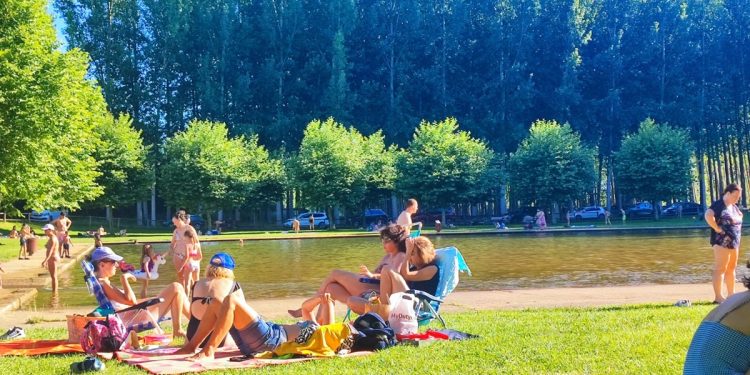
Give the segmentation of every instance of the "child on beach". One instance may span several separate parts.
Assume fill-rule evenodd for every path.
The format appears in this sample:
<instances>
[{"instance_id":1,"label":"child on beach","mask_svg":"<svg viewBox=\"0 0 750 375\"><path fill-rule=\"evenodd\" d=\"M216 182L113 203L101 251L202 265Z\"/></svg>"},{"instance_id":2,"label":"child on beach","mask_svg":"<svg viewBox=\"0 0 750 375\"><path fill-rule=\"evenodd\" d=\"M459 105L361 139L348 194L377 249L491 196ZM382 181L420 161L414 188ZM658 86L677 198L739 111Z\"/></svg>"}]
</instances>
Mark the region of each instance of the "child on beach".
<instances>
[{"instance_id":1,"label":"child on beach","mask_svg":"<svg viewBox=\"0 0 750 375\"><path fill-rule=\"evenodd\" d=\"M141 267L141 271L145 272L146 277L143 281L143 286L140 293L140 298L146 298L148 285L151 278L151 271L153 270L156 259L156 255L151 244L145 244L142 249Z\"/></svg>"},{"instance_id":2,"label":"child on beach","mask_svg":"<svg viewBox=\"0 0 750 375\"><path fill-rule=\"evenodd\" d=\"M69 232L65 232L63 236L62 235L63 240L62 247L62 253L61 257L67 258L71 258L70 253L70 248L72 247L72 243L71 238L69 234Z\"/></svg>"},{"instance_id":3,"label":"child on beach","mask_svg":"<svg viewBox=\"0 0 750 375\"><path fill-rule=\"evenodd\" d=\"M28 239L31 238L31 233L29 224L24 224L18 236L19 236L20 247L19 252L18 259L28 260L29 258L27 243Z\"/></svg>"}]
</instances>

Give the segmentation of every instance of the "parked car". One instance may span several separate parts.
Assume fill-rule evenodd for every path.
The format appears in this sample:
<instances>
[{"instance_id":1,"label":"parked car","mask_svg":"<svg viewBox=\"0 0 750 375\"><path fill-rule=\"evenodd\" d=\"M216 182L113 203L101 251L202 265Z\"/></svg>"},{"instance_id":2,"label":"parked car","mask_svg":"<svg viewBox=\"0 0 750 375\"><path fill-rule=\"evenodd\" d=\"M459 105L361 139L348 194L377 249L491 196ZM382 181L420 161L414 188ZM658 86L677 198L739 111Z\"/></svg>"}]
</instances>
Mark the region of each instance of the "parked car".
<instances>
[{"instance_id":1,"label":"parked car","mask_svg":"<svg viewBox=\"0 0 750 375\"><path fill-rule=\"evenodd\" d=\"M643 201L645 202L640 202L635 205L631 207L627 210L627 215L632 218L635 217L649 216L653 215L653 206L649 202Z\"/></svg>"},{"instance_id":2,"label":"parked car","mask_svg":"<svg viewBox=\"0 0 750 375\"><path fill-rule=\"evenodd\" d=\"M570 219L582 220L583 219L603 219L605 216L605 208L598 206L589 206L575 211L574 213L569 213L568 215Z\"/></svg>"},{"instance_id":3,"label":"parked car","mask_svg":"<svg viewBox=\"0 0 750 375\"><path fill-rule=\"evenodd\" d=\"M308 212L297 215L297 220L299 220L301 228L306 228L309 224L309 218L312 213L316 229L326 229L330 227L330 222L328 217L326 213L320 212ZM283 227L291 229L292 227L292 223L293 219L291 218L283 222Z\"/></svg>"},{"instance_id":4,"label":"parked car","mask_svg":"<svg viewBox=\"0 0 750 375\"><path fill-rule=\"evenodd\" d=\"M39 212L35 211L32 211L30 218L31 221L43 221L48 222L57 219L62 211L56 211L44 210Z\"/></svg>"},{"instance_id":5,"label":"parked car","mask_svg":"<svg viewBox=\"0 0 750 375\"><path fill-rule=\"evenodd\" d=\"M662 212L662 216L678 216L680 207L681 207L682 211L682 215L698 215L702 214L702 207L698 204L694 202L677 202L665 208Z\"/></svg>"}]
</instances>

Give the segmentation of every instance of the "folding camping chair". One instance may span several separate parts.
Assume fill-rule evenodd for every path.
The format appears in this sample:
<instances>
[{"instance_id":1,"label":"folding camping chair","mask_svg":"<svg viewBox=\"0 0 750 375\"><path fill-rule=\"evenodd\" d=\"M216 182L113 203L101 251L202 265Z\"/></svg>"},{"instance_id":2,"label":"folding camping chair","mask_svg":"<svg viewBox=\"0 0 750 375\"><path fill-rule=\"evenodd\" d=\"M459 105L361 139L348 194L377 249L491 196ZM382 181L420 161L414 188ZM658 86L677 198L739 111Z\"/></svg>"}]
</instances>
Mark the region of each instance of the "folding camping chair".
<instances>
[{"instance_id":1,"label":"folding camping chair","mask_svg":"<svg viewBox=\"0 0 750 375\"><path fill-rule=\"evenodd\" d=\"M434 319L438 319L444 328L447 327L444 320L438 311L446 296L450 294L458 284L459 280L459 272L465 272L471 277L471 272L464 259L460 251L454 247L436 249L436 262L439 268L439 279L437 289L435 295L419 290L408 290L404 292L415 296L415 309L419 326L425 326ZM351 320L351 309L348 309L343 321ZM379 284L379 280L375 279L367 279L375 281Z\"/></svg>"},{"instance_id":2,"label":"folding camping chair","mask_svg":"<svg viewBox=\"0 0 750 375\"><path fill-rule=\"evenodd\" d=\"M444 320L438 311L446 296L450 294L458 284L459 280L459 272L465 272L471 277L471 272L460 251L454 247L436 249L436 262L439 268L439 279L435 296L420 290L409 290L405 292L414 295L417 300L415 309L419 326L423 326L429 324L433 319L438 319L444 328L447 327Z\"/></svg>"},{"instance_id":3,"label":"folding camping chair","mask_svg":"<svg viewBox=\"0 0 750 375\"><path fill-rule=\"evenodd\" d=\"M81 265L84 272L84 278L90 293L94 295L99 306L97 310L101 310L107 313L112 313L116 314L122 319L124 324L128 331L133 331L138 332L155 329L159 335L164 333L158 323L172 319L168 317L155 317L147 308L153 305L163 302L165 300L159 297L150 299L117 311L114 305L105 294L103 289L96 276L92 263L82 259ZM123 313L135 311L129 319L124 319L127 315Z\"/></svg>"}]
</instances>

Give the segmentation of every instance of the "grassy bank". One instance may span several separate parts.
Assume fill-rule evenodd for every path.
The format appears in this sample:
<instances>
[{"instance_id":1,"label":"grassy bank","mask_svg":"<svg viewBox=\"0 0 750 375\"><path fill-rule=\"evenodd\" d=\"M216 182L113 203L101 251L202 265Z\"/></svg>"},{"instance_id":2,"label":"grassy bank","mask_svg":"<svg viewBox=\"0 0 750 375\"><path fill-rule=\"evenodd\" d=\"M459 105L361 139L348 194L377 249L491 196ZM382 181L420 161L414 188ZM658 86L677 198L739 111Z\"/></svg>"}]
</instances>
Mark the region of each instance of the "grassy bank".
<instances>
[{"instance_id":1,"label":"grassy bank","mask_svg":"<svg viewBox=\"0 0 750 375\"><path fill-rule=\"evenodd\" d=\"M423 348L397 347L363 358L325 360L253 370L265 373L303 374L322 373L425 373L499 373L516 374L539 373L606 374L672 374L681 372L685 354L693 333L700 321L713 306L700 304L686 309L662 305L639 305L625 307L593 308L539 309L520 311L487 311L446 315L450 328L478 334L481 338L463 342L440 342ZM82 360L82 354L29 358L0 358L0 365L6 372L19 374L66 373L71 362ZM56 338L67 337L64 329L42 329L28 332L32 338ZM135 368L107 360L108 373L129 374L146 373Z\"/></svg>"}]
</instances>

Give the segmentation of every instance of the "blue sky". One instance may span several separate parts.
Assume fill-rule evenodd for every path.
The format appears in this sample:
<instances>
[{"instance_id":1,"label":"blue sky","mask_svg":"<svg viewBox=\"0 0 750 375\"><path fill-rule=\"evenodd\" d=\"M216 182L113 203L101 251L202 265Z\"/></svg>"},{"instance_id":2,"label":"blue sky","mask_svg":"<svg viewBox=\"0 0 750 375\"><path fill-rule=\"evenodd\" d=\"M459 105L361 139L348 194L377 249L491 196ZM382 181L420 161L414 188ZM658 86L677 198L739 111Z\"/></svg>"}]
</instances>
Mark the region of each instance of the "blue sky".
<instances>
[{"instance_id":1,"label":"blue sky","mask_svg":"<svg viewBox=\"0 0 750 375\"><path fill-rule=\"evenodd\" d=\"M65 25L64 21L62 19L59 14L55 11L52 0L49 0L47 6L47 12L52 16L53 20L53 24L57 33L57 37L61 44L60 49L65 50L69 47L63 33Z\"/></svg>"}]
</instances>

